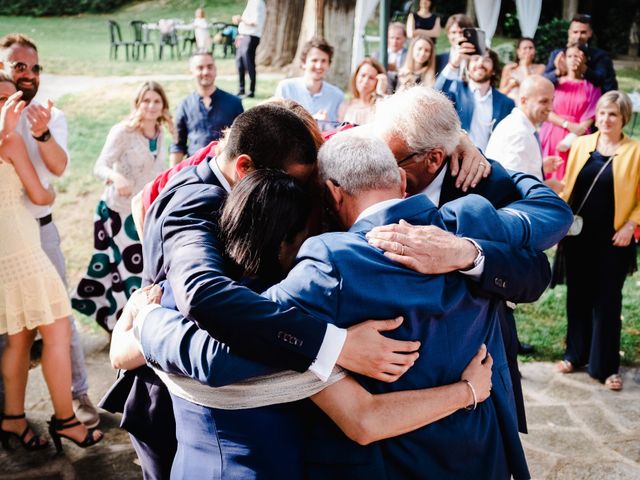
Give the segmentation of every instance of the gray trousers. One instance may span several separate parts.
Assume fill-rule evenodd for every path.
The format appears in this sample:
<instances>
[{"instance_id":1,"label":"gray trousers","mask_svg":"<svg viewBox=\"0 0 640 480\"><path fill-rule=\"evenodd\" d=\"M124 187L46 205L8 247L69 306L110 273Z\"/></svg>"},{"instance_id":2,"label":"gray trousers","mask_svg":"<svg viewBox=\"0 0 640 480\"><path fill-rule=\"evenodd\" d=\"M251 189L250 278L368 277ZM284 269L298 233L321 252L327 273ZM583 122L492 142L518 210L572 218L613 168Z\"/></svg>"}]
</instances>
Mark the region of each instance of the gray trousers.
<instances>
[{"instance_id":1,"label":"gray trousers","mask_svg":"<svg viewBox=\"0 0 640 480\"><path fill-rule=\"evenodd\" d=\"M88 389L88 380L84 360L84 355L74 317L72 315L68 317L71 325L71 356L72 378L72 390L74 398L87 393ZM41 246L55 267L67 287L65 261L61 249L60 238L56 225L52 222L40 228ZM0 356L5 346L5 335L0 335ZM0 375L0 398L3 398L4 391L2 378Z\"/></svg>"}]
</instances>

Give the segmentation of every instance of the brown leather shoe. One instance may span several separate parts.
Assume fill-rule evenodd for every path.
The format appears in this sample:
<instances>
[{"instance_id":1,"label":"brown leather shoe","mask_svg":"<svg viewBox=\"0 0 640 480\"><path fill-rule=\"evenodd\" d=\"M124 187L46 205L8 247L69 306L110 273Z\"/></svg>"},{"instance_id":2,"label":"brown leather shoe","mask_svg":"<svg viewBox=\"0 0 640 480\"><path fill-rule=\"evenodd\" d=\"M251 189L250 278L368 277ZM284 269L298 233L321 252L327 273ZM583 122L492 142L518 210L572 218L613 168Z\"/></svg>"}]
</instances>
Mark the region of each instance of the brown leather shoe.
<instances>
[{"instance_id":1,"label":"brown leather shoe","mask_svg":"<svg viewBox=\"0 0 640 480\"><path fill-rule=\"evenodd\" d=\"M100 421L100 419L98 411L91 401L87 394L83 394L73 399L73 406L74 412L78 420L84 424L89 429L97 427Z\"/></svg>"}]
</instances>

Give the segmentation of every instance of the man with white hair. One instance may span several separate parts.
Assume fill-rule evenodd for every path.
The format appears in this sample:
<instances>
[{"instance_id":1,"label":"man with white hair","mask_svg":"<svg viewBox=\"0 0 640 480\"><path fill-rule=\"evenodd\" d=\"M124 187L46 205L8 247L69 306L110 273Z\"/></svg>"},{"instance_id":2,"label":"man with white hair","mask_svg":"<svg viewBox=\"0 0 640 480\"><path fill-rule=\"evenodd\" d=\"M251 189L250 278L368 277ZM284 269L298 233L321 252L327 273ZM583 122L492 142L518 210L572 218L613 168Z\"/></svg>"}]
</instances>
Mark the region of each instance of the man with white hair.
<instances>
[{"instance_id":1,"label":"man with white hair","mask_svg":"<svg viewBox=\"0 0 640 480\"><path fill-rule=\"evenodd\" d=\"M370 234L370 241L384 249L391 258L408 267L423 273L443 273L456 270L466 271L477 278L479 287L487 293L515 303L536 301L546 288L550 280L550 267L544 251L562 238L571 222L570 212L562 201L534 178L520 174L511 177L498 163L490 160L492 167L491 174L479 183L473 192L489 200L495 208L509 207L512 212L525 217L530 224L528 248L517 248L504 243L474 238L474 244L436 228L413 227L405 222L375 229ZM417 87L397 94L378 104L373 125L378 136L384 140L392 151L398 163L407 173L407 194L425 193L436 205L441 206L466 194L455 186L448 162L459 139L459 119L449 100L443 94L424 87ZM527 432L520 376L517 365L518 342L514 318L511 310L502 302L500 319L514 391L520 432Z\"/></svg>"}]
</instances>

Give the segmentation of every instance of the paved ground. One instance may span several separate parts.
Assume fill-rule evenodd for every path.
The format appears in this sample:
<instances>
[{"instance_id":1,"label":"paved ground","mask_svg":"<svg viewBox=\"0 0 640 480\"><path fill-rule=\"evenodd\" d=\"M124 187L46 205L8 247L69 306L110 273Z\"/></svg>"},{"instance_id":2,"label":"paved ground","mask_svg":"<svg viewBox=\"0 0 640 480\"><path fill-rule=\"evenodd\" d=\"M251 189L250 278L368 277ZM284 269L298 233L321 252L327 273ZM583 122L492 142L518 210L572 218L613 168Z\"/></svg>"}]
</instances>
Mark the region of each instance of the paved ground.
<instances>
[{"instance_id":1,"label":"paved ground","mask_svg":"<svg viewBox=\"0 0 640 480\"><path fill-rule=\"evenodd\" d=\"M640 369L623 369L625 387L622 392L610 392L583 373L564 375L557 374L550 363L527 363L522 366L530 432L523 439L533 479L627 480L640 479ZM31 479L78 479L125 480L142 478L135 454L125 433L118 429L119 417L104 413L101 426L106 434L106 439L97 446L83 451L69 442L64 442L65 456L56 456L53 447L43 452L26 453L21 449L10 453L0 450L0 480ZM82 331L91 385L91 395L95 402L107 390L115 376L108 363L108 340L105 334ZM39 367L32 370L29 378L27 413L40 432L46 432L46 421L51 414L51 407Z\"/></svg>"}]
</instances>

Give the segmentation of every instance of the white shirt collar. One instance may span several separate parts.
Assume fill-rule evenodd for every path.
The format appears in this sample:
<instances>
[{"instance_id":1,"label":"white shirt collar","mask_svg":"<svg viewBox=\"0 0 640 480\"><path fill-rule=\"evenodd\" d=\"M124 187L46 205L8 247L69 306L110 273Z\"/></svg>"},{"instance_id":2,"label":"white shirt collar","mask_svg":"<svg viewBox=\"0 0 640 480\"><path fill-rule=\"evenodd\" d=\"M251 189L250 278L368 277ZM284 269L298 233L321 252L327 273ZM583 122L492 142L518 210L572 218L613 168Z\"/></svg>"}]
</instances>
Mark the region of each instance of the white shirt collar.
<instances>
[{"instance_id":1,"label":"white shirt collar","mask_svg":"<svg viewBox=\"0 0 640 480\"><path fill-rule=\"evenodd\" d=\"M221 171L217 163L217 157L214 156L209 162L209 165L212 171L217 178L220 183L227 193L230 193L232 188L227 180Z\"/></svg>"},{"instance_id":2,"label":"white shirt collar","mask_svg":"<svg viewBox=\"0 0 640 480\"><path fill-rule=\"evenodd\" d=\"M480 85L470 80L469 85L476 98L480 100L486 100L492 97L492 92L493 88L492 90L491 86L483 96L480 92Z\"/></svg>"},{"instance_id":3,"label":"white shirt collar","mask_svg":"<svg viewBox=\"0 0 640 480\"><path fill-rule=\"evenodd\" d=\"M366 217L374 214L382 210L389 208L402 201L402 199L388 199L371 205L361 212L354 223L354 224Z\"/></svg>"},{"instance_id":4,"label":"white shirt collar","mask_svg":"<svg viewBox=\"0 0 640 480\"><path fill-rule=\"evenodd\" d=\"M440 198L441 191L446 171L449 167L447 163L441 170L431 183L421 192L425 194L434 205L439 206Z\"/></svg>"}]
</instances>

